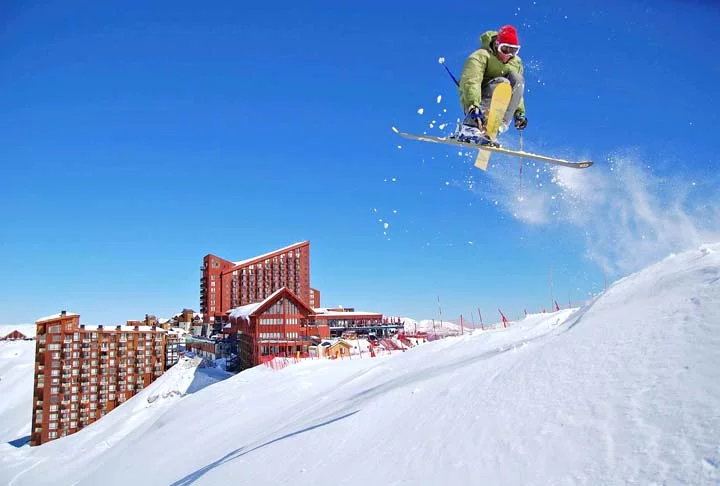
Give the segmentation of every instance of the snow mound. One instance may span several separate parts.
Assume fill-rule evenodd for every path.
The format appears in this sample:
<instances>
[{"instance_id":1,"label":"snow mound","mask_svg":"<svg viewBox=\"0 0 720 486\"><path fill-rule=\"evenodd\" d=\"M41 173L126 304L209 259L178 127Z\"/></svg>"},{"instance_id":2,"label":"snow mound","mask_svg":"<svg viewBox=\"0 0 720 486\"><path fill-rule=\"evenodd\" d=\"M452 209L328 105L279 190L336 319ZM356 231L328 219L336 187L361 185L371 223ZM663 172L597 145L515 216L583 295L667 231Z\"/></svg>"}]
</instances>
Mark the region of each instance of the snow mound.
<instances>
[{"instance_id":1,"label":"snow mound","mask_svg":"<svg viewBox=\"0 0 720 486\"><path fill-rule=\"evenodd\" d=\"M193 393L219 381L226 379L232 375L217 368L208 366L202 358L198 357L183 358L149 387L138 394L142 399L137 401L136 407L140 407L142 403L152 404L160 400L182 396Z\"/></svg>"}]
</instances>

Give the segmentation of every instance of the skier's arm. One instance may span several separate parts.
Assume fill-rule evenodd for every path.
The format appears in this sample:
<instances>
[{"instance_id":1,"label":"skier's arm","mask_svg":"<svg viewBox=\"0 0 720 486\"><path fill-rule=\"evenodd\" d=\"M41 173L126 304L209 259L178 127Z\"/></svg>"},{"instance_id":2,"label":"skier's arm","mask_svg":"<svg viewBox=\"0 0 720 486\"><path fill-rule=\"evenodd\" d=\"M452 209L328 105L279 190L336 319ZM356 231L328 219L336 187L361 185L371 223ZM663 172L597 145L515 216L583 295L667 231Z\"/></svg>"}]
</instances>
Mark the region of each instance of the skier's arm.
<instances>
[{"instance_id":1,"label":"skier's arm","mask_svg":"<svg viewBox=\"0 0 720 486\"><path fill-rule=\"evenodd\" d=\"M525 111L524 96L523 96L520 101L516 110L515 109L514 117L524 117L525 115ZM519 73L523 75L524 78L524 68L521 60L520 62Z\"/></svg>"},{"instance_id":2,"label":"skier's arm","mask_svg":"<svg viewBox=\"0 0 720 486\"><path fill-rule=\"evenodd\" d=\"M467 58L462 71L458 89L460 97L460 102L465 113L471 105L481 106L481 88L487 63L487 55L481 50L475 52Z\"/></svg>"}]
</instances>

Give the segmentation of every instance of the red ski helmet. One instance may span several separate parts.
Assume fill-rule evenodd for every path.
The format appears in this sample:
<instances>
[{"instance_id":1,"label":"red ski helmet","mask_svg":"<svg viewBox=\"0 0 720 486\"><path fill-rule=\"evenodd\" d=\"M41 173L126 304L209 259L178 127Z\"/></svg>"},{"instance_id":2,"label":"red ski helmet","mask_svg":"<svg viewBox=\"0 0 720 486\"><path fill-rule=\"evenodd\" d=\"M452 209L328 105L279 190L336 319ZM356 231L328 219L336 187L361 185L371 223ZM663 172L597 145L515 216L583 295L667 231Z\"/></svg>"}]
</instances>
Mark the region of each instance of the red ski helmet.
<instances>
[{"instance_id":1,"label":"red ski helmet","mask_svg":"<svg viewBox=\"0 0 720 486\"><path fill-rule=\"evenodd\" d=\"M511 25L505 25L499 29L496 39L496 56L504 63L506 63L519 52L520 46L516 29Z\"/></svg>"},{"instance_id":2,"label":"red ski helmet","mask_svg":"<svg viewBox=\"0 0 720 486\"><path fill-rule=\"evenodd\" d=\"M505 25L498 30L497 38L498 44L505 43L503 44L518 45L519 47L519 42L516 29L511 25Z\"/></svg>"}]
</instances>

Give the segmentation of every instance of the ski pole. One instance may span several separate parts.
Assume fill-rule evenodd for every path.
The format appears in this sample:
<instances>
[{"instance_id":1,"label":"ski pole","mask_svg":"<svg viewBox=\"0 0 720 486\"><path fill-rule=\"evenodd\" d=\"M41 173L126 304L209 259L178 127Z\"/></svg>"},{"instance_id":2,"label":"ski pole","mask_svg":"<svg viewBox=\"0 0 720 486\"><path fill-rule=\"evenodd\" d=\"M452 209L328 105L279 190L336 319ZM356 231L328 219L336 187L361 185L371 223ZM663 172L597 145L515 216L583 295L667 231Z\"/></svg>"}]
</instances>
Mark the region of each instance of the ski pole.
<instances>
[{"instance_id":1,"label":"ski pole","mask_svg":"<svg viewBox=\"0 0 720 486\"><path fill-rule=\"evenodd\" d=\"M453 74L449 69L445 63L444 57L443 59L442 57L439 62L442 64L445 69L454 82L456 86L460 87L459 86L459 82Z\"/></svg>"},{"instance_id":2,"label":"ski pole","mask_svg":"<svg viewBox=\"0 0 720 486\"><path fill-rule=\"evenodd\" d=\"M522 183L523 163L523 159L521 156L519 161L520 167L519 171L520 183L520 190L522 196ZM520 151L523 151L523 138L522 131L520 131L519 136L519 145Z\"/></svg>"}]
</instances>

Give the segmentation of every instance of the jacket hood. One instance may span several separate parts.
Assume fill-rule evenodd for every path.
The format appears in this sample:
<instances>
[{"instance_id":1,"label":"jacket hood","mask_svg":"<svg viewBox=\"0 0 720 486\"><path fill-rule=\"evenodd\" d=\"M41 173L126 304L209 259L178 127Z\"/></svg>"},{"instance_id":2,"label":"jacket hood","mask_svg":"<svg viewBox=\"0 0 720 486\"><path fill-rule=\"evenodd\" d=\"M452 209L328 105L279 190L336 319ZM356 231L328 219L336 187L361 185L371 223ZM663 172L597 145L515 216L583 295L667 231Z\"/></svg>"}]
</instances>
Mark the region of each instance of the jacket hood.
<instances>
[{"instance_id":1,"label":"jacket hood","mask_svg":"<svg viewBox=\"0 0 720 486\"><path fill-rule=\"evenodd\" d=\"M481 33L480 39L481 47L488 50L491 50L491 41L497 36L497 32L495 31L487 31L482 34Z\"/></svg>"}]
</instances>

